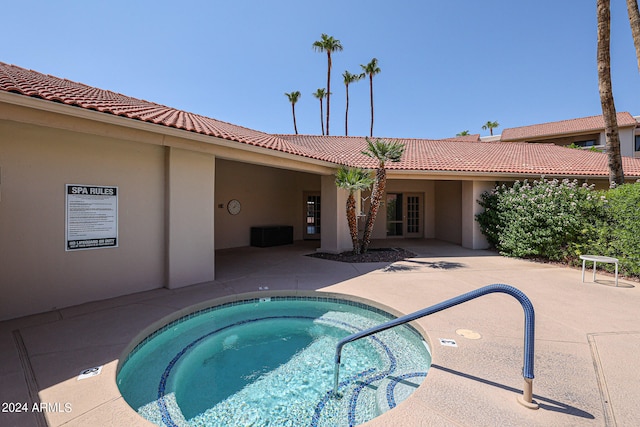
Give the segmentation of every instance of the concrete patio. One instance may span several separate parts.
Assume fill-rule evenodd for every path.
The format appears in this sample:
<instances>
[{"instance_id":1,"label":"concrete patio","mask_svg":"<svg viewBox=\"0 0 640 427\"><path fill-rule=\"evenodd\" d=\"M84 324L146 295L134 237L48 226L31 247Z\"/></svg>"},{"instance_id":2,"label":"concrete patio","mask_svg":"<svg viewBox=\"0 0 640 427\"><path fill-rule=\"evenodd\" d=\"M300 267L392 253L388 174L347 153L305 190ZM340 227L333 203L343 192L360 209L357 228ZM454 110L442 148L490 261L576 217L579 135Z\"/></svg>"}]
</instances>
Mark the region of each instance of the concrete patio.
<instances>
[{"instance_id":1,"label":"concrete patio","mask_svg":"<svg viewBox=\"0 0 640 427\"><path fill-rule=\"evenodd\" d=\"M206 300L238 293L263 290L316 290L347 294L370 299L407 314L489 284L502 283L517 287L529 297L535 307L536 320L534 400L540 405L538 410L527 409L516 402L523 389L523 311L518 301L504 294L490 294L417 321L428 334L434 361L426 379L407 401L365 425L370 426L633 426L640 420L640 373L636 366L640 352L640 290L638 284L621 278L617 288L612 276L598 272L597 281L592 283L590 273L582 284L580 269L505 258L489 251L474 251L434 240L387 240L380 244L407 248L418 257L389 265L383 263L347 264L307 257L318 245L313 241L272 248L241 248L216 252L217 281L175 290L161 289L68 308L0 323L0 426L150 426L123 401L115 382L116 365L125 348L142 329L175 311ZM101 374L82 380L76 379L82 370L103 365ZM462 329L478 333L481 339L469 339L456 333ZM440 346L439 338L456 340L457 347ZM42 403L43 411L33 410Z\"/></svg>"}]
</instances>

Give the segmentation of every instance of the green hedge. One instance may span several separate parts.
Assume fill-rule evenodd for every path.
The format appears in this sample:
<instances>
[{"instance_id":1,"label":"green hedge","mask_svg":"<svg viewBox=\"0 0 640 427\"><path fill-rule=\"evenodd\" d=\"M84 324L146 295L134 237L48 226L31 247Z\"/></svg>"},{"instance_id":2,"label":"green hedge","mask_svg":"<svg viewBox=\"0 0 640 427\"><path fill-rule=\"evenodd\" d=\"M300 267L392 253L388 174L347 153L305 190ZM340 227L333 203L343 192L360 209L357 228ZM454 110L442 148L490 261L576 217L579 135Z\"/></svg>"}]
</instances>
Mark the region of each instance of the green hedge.
<instances>
[{"instance_id":1,"label":"green hedge","mask_svg":"<svg viewBox=\"0 0 640 427\"><path fill-rule=\"evenodd\" d=\"M626 184L606 192L606 198L608 202L605 207L605 219L600 224L599 237L589 249L604 255L615 257L619 259L622 273L629 276L640 276L640 182L632 184Z\"/></svg>"},{"instance_id":2,"label":"green hedge","mask_svg":"<svg viewBox=\"0 0 640 427\"><path fill-rule=\"evenodd\" d=\"M587 253L612 256L620 259L621 272L629 276L640 276L640 183L628 184L606 191L597 191L591 186L568 180L543 180L516 182L512 186L501 185L482 195L479 202L485 209L476 218L489 243L503 255L526 258L543 258L551 260L563 260L575 264L579 255Z\"/></svg>"}]
</instances>

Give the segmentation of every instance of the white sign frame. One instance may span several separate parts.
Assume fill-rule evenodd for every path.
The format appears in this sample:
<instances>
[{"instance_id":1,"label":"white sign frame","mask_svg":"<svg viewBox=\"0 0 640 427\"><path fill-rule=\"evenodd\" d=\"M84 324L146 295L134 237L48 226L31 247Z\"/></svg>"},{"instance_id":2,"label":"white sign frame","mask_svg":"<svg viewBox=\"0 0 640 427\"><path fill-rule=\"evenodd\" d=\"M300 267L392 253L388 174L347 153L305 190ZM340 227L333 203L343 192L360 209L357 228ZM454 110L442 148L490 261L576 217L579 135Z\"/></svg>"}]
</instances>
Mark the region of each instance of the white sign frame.
<instances>
[{"instance_id":1,"label":"white sign frame","mask_svg":"<svg viewBox=\"0 0 640 427\"><path fill-rule=\"evenodd\" d=\"M65 251L70 251L111 248L117 248L119 244L118 233L118 198L119 192L117 186L112 186L77 184L65 184Z\"/></svg>"}]
</instances>

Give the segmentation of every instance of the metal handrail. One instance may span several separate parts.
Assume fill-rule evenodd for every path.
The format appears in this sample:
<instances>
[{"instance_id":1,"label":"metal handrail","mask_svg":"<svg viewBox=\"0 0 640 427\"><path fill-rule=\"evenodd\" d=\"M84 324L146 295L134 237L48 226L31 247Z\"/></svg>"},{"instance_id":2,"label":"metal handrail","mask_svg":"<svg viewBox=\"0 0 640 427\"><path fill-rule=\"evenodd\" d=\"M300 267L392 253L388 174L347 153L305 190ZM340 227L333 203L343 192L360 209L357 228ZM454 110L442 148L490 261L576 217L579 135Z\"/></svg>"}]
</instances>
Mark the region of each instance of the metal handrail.
<instances>
[{"instance_id":1,"label":"metal handrail","mask_svg":"<svg viewBox=\"0 0 640 427\"><path fill-rule=\"evenodd\" d=\"M336 348L335 360L334 383L333 393L337 396L340 364L342 348L346 344L405 323L433 314L487 294L499 292L511 295L519 301L524 311L524 353L523 376L525 381L523 395L517 400L525 406L532 409L537 409L538 405L532 399L532 387L534 376L534 348L535 326L535 317L533 305L525 294L516 288L505 284L492 284L450 299L432 306L350 335L339 341Z\"/></svg>"}]
</instances>

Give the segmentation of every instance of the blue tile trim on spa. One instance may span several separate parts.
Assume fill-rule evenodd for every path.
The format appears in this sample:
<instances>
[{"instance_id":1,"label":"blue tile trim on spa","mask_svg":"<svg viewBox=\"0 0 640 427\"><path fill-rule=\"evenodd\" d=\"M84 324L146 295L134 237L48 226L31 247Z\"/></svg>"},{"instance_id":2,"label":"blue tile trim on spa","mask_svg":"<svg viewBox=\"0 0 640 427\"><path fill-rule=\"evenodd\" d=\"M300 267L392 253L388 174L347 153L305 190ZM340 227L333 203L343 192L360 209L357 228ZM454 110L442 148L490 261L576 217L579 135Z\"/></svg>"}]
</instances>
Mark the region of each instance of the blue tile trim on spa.
<instances>
[{"instance_id":1,"label":"blue tile trim on spa","mask_svg":"<svg viewBox=\"0 0 640 427\"><path fill-rule=\"evenodd\" d=\"M356 425L356 411L357 401L361 391L375 381L378 381L393 373L397 367L397 360L387 345L374 335L368 338L370 338L382 346L389 358L390 364L388 369L361 382L354 390L351 397L348 414L349 426L353 426Z\"/></svg>"},{"instance_id":2,"label":"blue tile trim on spa","mask_svg":"<svg viewBox=\"0 0 640 427\"><path fill-rule=\"evenodd\" d=\"M187 345L170 361L161 377L158 388L157 403L163 422L167 427L178 427L171 416L164 398L166 389L167 381L175 364L192 348L205 339L213 335L222 331L233 327L265 320L284 319L305 319L312 320L316 319L315 317L303 316L271 316L259 318L243 320L217 329L201 336ZM349 424L351 426L356 424L356 411L357 401L361 391L373 382L384 378L395 370L398 362L388 346L377 337L373 336L369 337L384 349L389 359L389 369L366 379L360 383L353 392L351 396L348 414ZM320 418L322 410L325 406L328 399L332 393L331 389L316 406L311 423L311 427L317 427ZM341 383L344 387L355 380L376 371L371 369L363 372L348 380ZM324 319L324 321L347 327L355 331L359 330L357 327L345 322L328 319Z\"/></svg>"},{"instance_id":3,"label":"blue tile trim on spa","mask_svg":"<svg viewBox=\"0 0 640 427\"><path fill-rule=\"evenodd\" d=\"M167 408L166 403L164 398L165 394L167 381L175 364L180 360L180 358L199 343L209 337L232 327L243 325L265 320L282 319L315 319L315 317L295 316L269 316L261 318L243 320L238 322L221 327L203 335L191 342L180 351L176 355L169 363L162 374L158 388L158 395L157 404L162 417L163 422L169 427L178 427L173 420Z\"/></svg>"},{"instance_id":4,"label":"blue tile trim on spa","mask_svg":"<svg viewBox=\"0 0 640 427\"><path fill-rule=\"evenodd\" d=\"M262 320L294 318L313 318L300 316L273 316L257 319L250 319L241 321L219 328L200 337L186 346L171 360L161 378L158 388L158 397L157 404L164 423L169 427L177 426L171 416L164 397L166 389L167 380L173 368L180 358L190 349L209 336L229 328ZM345 387L349 384L364 378L352 393L348 415L350 425L355 425L357 401L361 391L373 382L384 378L394 372L397 366L397 360L386 344L376 337L371 337L373 341L382 347L389 358L390 365L389 369L372 377L366 377L375 372L373 368L364 371L340 383L340 387ZM247 304L261 303L261 297L243 299L201 309L179 318L159 328L139 342L126 357L125 362L141 349L140 348L162 333L192 318L211 312L229 307ZM383 316L392 319L397 317L388 312L370 305L345 299L330 297L304 296L271 296L270 301L307 301L337 303L360 308ZM310 427L317 427L322 411L332 394L333 390L329 390L316 407L311 422ZM357 327L344 322L325 319L333 323L345 326L355 331L360 331ZM410 325L406 325L411 332L421 339L421 334ZM390 407L392 402L388 400Z\"/></svg>"},{"instance_id":5,"label":"blue tile trim on spa","mask_svg":"<svg viewBox=\"0 0 640 427\"><path fill-rule=\"evenodd\" d=\"M387 400L390 409L392 409L397 405L395 400L394 391L397 384L404 380L408 378L421 377L426 377L427 373L425 372L415 372L413 373L408 373L392 378L390 382L388 383L386 392Z\"/></svg>"},{"instance_id":6,"label":"blue tile trim on spa","mask_svg":"<svg viewBox=\"0 0 640 427\"><path fill-rule=\"evenodd\" d=\"M333 390L328 390L320 401L315 408L310 427L317 427L319 422L322 411L330 399L334 398ZM345 387L357 379L369 374L375 372L375 368L371 368L346 379L339 383L339 389Z\"/></svg>"},{"instance_id":7,"label":"blue tile trim on spa","mask_svg":"<svg viewBox=\"0 0 640 427\"><path fill-rule=\"evenodd\" d=\"M121 366L125 364L132 356L140 350L140 348L163 332L177 325L200 315L226 308L239 305L261 303L261 297L243 299L222 304L198 310L174 320L154 331L146 337L133 348L125 358ZM367 310L391 319L396 317L385 311L367 304L362 303L345 299L330 297L302 296L272 296L270 301L304 301L325 302L341 304L347 305ZM421 334L410 325L406 325L418 338L423 339Z\"/></svg>"}]
</instances>

